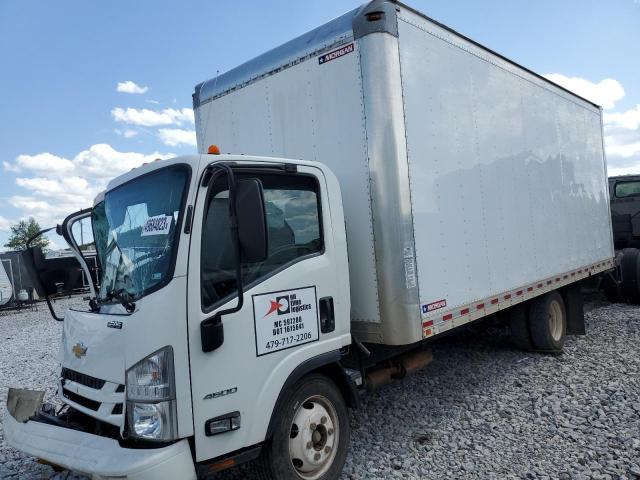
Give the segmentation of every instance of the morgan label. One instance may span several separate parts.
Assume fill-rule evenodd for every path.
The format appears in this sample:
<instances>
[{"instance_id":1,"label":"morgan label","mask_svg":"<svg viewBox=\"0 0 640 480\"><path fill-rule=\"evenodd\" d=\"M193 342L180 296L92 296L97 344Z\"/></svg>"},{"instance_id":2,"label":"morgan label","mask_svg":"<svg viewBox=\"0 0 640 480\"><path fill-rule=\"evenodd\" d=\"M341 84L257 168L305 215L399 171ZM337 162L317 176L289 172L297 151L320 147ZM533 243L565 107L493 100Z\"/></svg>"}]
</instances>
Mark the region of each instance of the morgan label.
<instances>
[{"instance_id":1,"label":"morgan label","mask_svg":"<svg viewBox=\"0 0 640 480\"><path fill-rule=\"evenodd\" d=\"M148 218L142 228L141 236L160 235L168 235L173 217L164 215L161 215Z\"/></svg>"},{"instance_id":2,"label":"morgan label","mask_svg":"<svg viewBox=\"0 0 640 480\"><path fill-rule=\"evenodd\" d=\"M319 337L317 306L315 286L275 292L253 296L253 302L256 344L256 355L260 356L312 342L317 341Z\"/></svg>"},{"instance_id":3,"label":"morgan label","mask_svg":"<svg viewBox=\"0 0 640 480\"><path fill-rule=\"evenodd\" d=\"M330 61L338 58L354 51L354 43L349 44L318 57L319 66Z\"/></svg>"},{"instance_id":4,"label":"morgan label","mask_svg":"<svg viewBox=\"0 0 640 480\"><path fill-rule=\"evenodd\" d=\"M423 314L429 313L429 312L446 307L447 303L446 304L446 299L442 299L422 306L422 310Z\"/></svg>"}]
</instances>

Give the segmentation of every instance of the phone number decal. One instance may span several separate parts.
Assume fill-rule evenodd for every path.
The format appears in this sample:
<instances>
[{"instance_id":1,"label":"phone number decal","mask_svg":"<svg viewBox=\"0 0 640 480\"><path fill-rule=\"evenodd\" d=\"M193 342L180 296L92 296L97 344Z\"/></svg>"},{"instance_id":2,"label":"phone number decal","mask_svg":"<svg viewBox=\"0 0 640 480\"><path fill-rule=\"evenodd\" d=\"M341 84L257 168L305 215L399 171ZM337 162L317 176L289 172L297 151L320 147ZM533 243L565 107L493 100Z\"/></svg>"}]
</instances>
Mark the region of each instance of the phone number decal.
<instances>
[{"instance_id":1,"label":"phone number decal","mask_svg":"<svg viewBox=\"0 0 640 480\"><path fill-rule=\"evenodd\" d=\"M319 340L318 318L315 286L296 289L274 292L253 296L253 301L256 345L256 354L259 356Z\"/></svg>"}]
</instances>

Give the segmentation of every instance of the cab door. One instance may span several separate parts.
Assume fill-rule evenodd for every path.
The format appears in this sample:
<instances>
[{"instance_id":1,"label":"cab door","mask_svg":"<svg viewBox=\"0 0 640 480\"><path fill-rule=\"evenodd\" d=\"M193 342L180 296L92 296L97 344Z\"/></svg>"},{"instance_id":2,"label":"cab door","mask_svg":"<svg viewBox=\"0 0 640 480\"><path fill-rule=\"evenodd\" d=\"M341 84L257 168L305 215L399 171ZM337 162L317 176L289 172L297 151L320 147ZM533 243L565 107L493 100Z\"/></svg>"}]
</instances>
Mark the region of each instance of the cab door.
<instances>
[{"instance_id":1,"label":"cab door","mask_svg":"<svg viewBox=\"0 0 640 480\"><path fill-rule=\"evenodd\" d=\"M279 168L234 169L236 178L257 178L263 186L268 232L268 257L265 261L243 266L244 304L238 312L223 316L224 342L213 352L203 353L200 335L200 323L220 311L237 305L235 263L228 211L227 177L222 176L212 179L208 187L200 186L194 210L188 277L188 316L192 391L197 462L212 458L262 441L280 389L293 369L307 359L328 351L337 350L349 342L348 292L347 260L343 237L340 249L336 247L333 225L339 220L339 234L344 236L341 204L333 214L327 191L327 181L322 171L316 167L299 166L295 172ZM212 419L233 417L233 430L212 435L205 427ZM335 313L344 317L341 322L320 320L319 305L332 301ZM341 276L336 264L344 269L345 274Z\"/></svg>"}]
</instances>

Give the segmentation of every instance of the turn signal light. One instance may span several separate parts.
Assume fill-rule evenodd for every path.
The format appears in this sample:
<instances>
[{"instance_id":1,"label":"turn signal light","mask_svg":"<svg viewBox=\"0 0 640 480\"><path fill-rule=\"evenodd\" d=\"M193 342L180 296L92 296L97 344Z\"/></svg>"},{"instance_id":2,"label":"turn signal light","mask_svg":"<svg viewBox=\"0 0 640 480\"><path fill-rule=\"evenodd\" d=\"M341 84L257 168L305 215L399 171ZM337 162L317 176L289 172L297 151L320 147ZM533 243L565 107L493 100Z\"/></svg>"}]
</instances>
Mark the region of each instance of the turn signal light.
<instances>
[{"instance_id":1,"label":"turn signal light","mask_svg":"<svg viewBox=\"0 0 640 480\"><path fill-rule=\"evenodd\" d=\"M210 154L218 155L220 154L220 150L218 146L214 144L213 144L209 146L208 149L207 153Z\"/></svg>"}]
</instances>

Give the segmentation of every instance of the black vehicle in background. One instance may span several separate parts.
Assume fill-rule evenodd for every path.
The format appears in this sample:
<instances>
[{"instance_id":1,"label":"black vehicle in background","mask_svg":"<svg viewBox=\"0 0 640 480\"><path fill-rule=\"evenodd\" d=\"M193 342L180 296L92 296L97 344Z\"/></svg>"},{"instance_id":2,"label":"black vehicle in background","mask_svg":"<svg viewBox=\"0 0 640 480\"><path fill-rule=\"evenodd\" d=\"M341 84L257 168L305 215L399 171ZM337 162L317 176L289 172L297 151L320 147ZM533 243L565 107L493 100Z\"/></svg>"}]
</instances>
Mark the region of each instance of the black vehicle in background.
<instances>
[{"instance_id":1,"label":"black vehicle in background","mask_svg":"<svg viewBox=\"0 0 640 480\"><path fill-rule=\"evenodd\" d=\"M609 185L614 243L615 250L621 250L625 248L640 248L640 175L629 175L625 176L609 177Z\"/></svg>"},{"instance_id":2,"label":"black vehicle in background","mask_svg":"<svg viewBox=\"0 0 640 480\"><path fill-rule=\"evenodd\" d=\"M626 302L640 304L640 175L627 175L621 176L609 177L610 205L611 209L614 246L616 253L616 271L603 273L601 285L607 298L613 302Z\"/></svg>"}]
</instances>

